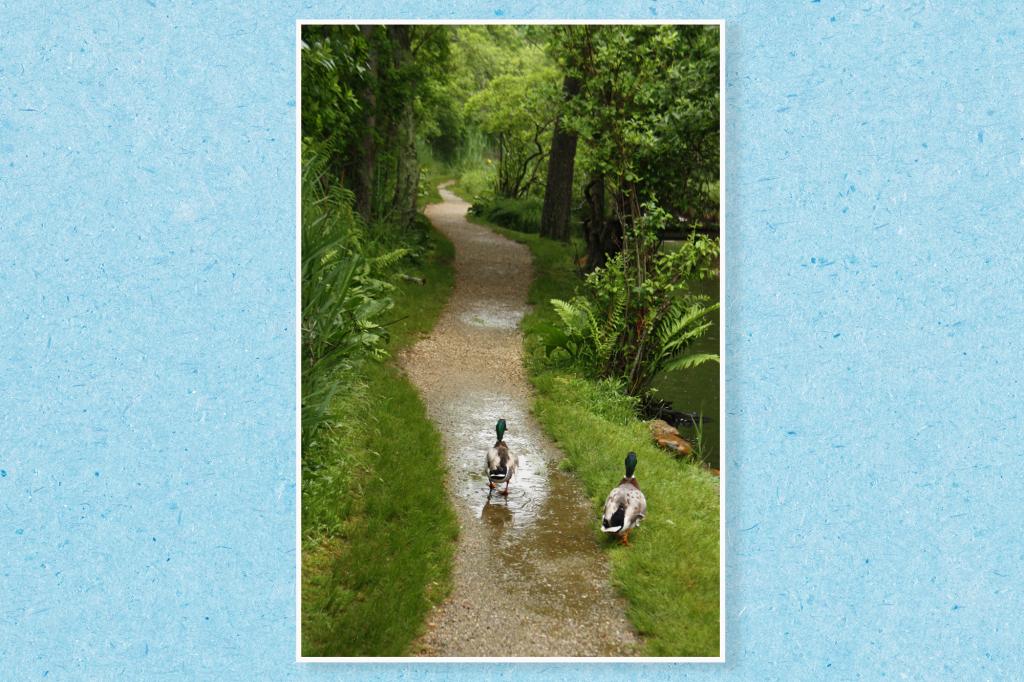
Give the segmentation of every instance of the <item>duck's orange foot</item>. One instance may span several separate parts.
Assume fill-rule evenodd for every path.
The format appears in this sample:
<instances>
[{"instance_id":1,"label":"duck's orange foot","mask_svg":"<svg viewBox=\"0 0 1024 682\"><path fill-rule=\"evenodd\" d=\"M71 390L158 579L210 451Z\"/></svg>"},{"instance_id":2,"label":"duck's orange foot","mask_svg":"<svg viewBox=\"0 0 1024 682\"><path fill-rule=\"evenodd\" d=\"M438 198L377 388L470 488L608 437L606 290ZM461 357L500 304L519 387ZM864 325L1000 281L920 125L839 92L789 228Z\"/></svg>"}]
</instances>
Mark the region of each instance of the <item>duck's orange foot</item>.
<instances>
[{"instance_id":1,"label":"duck's orange foot","mask_svg":"<svg viewBox=\"0 0 1024 682\"><path fill-rule=\"evenodd\" d=\"M496 485L492 482L488 482L488 485L491 490L494 490L496 487Z\"/></svg>"}]
</instances>

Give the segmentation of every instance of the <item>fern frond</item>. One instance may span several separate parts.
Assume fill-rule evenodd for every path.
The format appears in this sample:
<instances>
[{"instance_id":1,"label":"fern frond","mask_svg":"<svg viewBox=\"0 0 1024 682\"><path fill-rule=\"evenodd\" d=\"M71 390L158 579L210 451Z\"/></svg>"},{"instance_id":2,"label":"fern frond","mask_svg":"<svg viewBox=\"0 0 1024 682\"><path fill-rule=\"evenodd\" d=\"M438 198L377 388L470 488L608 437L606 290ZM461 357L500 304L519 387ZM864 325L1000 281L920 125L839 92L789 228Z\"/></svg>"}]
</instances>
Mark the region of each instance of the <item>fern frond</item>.
<instances>
[{"instance_id":1,"label":"fern frond","mask_svg":"<svg viewBox=\"0 0 1024 682\"><path fill-rule=\"evenodd\" d=\"M716 354L700 353L681 356L670 361L663 366L663 371L672 371L680 369L690 369L711 361L716 362L720 362L720 357Z\"/></svg>"},{"instance_id":2,"label":"fern frond","mask_svg":"<svg viewBox=\"0 0 1024 682\"><path fill-rule=\"evenodd\" d=\"M573 301L566 301L558 299L551 299L550 302L569 333L575 333L586 325L587 321L587 314Z\"/></svg>"},{"instance_id":3,"label":"fern frond","mask_svg":"<svg viewBox=\"0 0 1024 682\"><path fill-rule=\"evenodd\" d=\"M375 257L371 261L378 270L386 270L397 263L409 253L409 249L401 247Z\"/></svg>"}]
</instances>

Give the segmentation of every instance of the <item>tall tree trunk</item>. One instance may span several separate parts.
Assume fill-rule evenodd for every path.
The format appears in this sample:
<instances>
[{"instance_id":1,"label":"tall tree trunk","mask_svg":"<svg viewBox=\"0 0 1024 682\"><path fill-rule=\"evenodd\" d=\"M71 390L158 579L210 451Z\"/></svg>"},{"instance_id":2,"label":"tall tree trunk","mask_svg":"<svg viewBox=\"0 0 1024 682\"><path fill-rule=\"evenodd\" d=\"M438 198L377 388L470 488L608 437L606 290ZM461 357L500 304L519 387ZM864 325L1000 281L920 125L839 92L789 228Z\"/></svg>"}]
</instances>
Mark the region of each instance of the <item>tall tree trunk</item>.
<instances>
[{"instance_id":1,"label":"tall tree trunk","mask_svg":"<svg viewBox=\"0 0 1024 682\"><path fill-rule=\"evenodd\" d=\"M584 235L587 243L586 262L586 270L591 271L604 265L607 261L607 255L616 253L618 249L617 243L619 228L618 219L606 217L605 183L603 175L594 174L585 190L585 196L588 207L588 215L584 228Z\"/></svg>"},{"instance_id":2,"label":"tall tree trunk","mask_svg":"<svg viewBox=\"0 0 1024 682\"><path fill-rule=\"evenodd\" d=\"M416 150L416 119L411 93L402 101L400 111L396 118L392 142L395 155L395 183L393 201L397 222L404 227L409 227L413 222L418 194L419 168ZM412 58L411 50L414 27L403 25L395 25L388 28L394 47L394 69L401 70L408 60Z\"/></svg>"},{"instance_id":3,"label":"tall tree trunk","mask_svg":"<svg viewBox=\"0 0 1024 682\"><path fill-rule=\"evenodd\" d=\"M398 124L396 139L396 165L397 169L394 200L398 223L404 227L409 227L414 219L419 187L419 167L416 150L416 134L415 115L411 100L405 103Z\"/></svg>"},{"instance_id":4,"label":"tall tree trunk","mask_svg":"<svg viewBox=\"0 0 1024 682\"><path fill-rule=\"evenodd\" d=\"M356 209L363 218L369 222L374 218L372 205L375 167L377 154L375 136L377 95L376 90L379 78L379 57L378 46L373 34L377 27L364 25L359 27L368 49L368 71L365 88L363 92L363 99L366 103L367 118L361 138L356 142L357 148L354 155L358 160L355 169L354 188Z\"/></svg>"},{"instance_id":5,"label":"tall tree trunk","mask_svg":"<svg viewBox=\"0 0 1024 682\"><path fill-rule=\"evenodd\" d=\"M547 179L540 228L540 235L565 241L569 239L569 222L571 206L575 156L578 136L562 128L560 115L555 124L548 163ZM567 100L578 94L581 84L578 78L567 75L563 82L563 94Z\"/></svg>"}]
</instances>

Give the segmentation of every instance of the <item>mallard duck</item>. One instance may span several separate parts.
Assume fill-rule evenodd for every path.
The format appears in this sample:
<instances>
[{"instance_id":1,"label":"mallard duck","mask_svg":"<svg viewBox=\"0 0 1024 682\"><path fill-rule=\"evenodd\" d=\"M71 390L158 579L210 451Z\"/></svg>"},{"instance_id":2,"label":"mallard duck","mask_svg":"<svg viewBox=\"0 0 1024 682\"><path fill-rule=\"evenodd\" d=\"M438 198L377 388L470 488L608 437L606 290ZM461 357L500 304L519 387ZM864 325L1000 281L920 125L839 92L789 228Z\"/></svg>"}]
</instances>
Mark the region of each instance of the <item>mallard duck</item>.
<instances>
[{"instance_id":1,"label":"mallard duck","mask_svg":"<svg viewBox=\"0 0 1024 682\"><path fill-rule=\"evenodd\" d=\"M639 488L637 480L633 475L637 464L637 457L635 452L629 452L625 460L625 475L620 482L610 493L607 498L602 519L602 531L608 533L614 533L622 537L622 544L628 545L628 535L631 530L639 525L640 520L644 518L646 513L646 500L644 494Z\"/></svg>"},{"instance_id":2,"label":"mallard duck","mask_svg":"<svg viewBox=\"0 0 1024 682\"><path fill-rule=\"evenodd\" d=\"M488 450L486 461L486 469L489 487L493 491L496 487L496 483L504 481L506 485L501 494L507 496L509 482L515 471L517 463L517 457L510 452L508 447L503 441L503 436L506 430L506 423L505 419L499 419L496 425L497 442Z\"/></svg>"}]
</instances>

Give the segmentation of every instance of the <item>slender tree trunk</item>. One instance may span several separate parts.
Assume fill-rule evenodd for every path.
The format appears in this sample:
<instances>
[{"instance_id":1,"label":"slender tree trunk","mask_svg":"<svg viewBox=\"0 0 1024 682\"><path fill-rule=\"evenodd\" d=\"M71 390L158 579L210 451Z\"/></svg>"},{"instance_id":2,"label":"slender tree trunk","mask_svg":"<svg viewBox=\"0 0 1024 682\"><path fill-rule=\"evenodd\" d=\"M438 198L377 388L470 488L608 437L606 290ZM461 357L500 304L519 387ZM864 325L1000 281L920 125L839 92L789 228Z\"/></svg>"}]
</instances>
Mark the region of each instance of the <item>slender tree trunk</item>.
<instances>
[{"instance_id":1,"label":"slender tree trunk","mask_svg":"<svg viewBox=\"0 0 1024 682\"><path fill-rule=\"evenodd\" d=\"M413 223L418 192L419 168L416 150L416 119L411 95L401 102L401 108L396 118L391 142L395 153L395 183L393 199L393 205L398 223L405 228ZM412 56L411 51L414 27L402 25L395 25L388 28L394 47L394 68L399 71Z\"/></svg>"},{"instance_id":2,"label":"slender tree trunk","mask_svg":"<svg viewBox=\"0 0 1024 682\"><path fill-rule=\"evenodd\" d=\"M585 238L587 243L586 270L591 271L604 265L607 261L607 255L616 253L618 249L617 243L619 228L618 220L614 218L610 219L606 217L605 181L602 175L594 174L585 191L588 208L588 217L585 229Z\"/></svg>"},{"instance_id":3,"label":"slender tree trunk","mask_svg":"<svg viewBox=\"0 0 1024 682\"><path fill-rule=\"evenodd\" d=\"M548 161L547 179L540 228L540 235L565 241L569 238L569 222L572 198L574 163L578 136L562 128L560 116L556 121L551 144L551 151ZM581 84L577 78L567 75L563 83L563 94L567 100L578 94Z\"/></svg>"},{"instance_id":4,"label":"slender tree trunk","mask_svg":"<svg viewBox=\"0 0 1024 682\"><path fill-rule=\"evenodd\" d=\"M357 141L357 148L354 155L358 160L355 170L354 187L356 209L365 220L371 221L373 217L372 199L373 195L375 166L377 154L375 137L377 94L379 71L379 56L377 44L373 34L376 27L363 25L359 28L368 46L368 65L367 84L363 94L363 99L366 103L367 118L361 139Z\"/></svg>"},{"instance_id":5,"label":"slender tree trunk","mask_svg":"<svg viewBox=\"0 0 1024 682\"><path fill-rule=\"evenodd\" d=\"M496 193L500 196L508 196L508 181L507 176L508 174L506 166L507 162L507 156L505 152L504 134L499 132L498 139L498 152L497 175L497 189Z\"/></svg>"}]
</instances>

